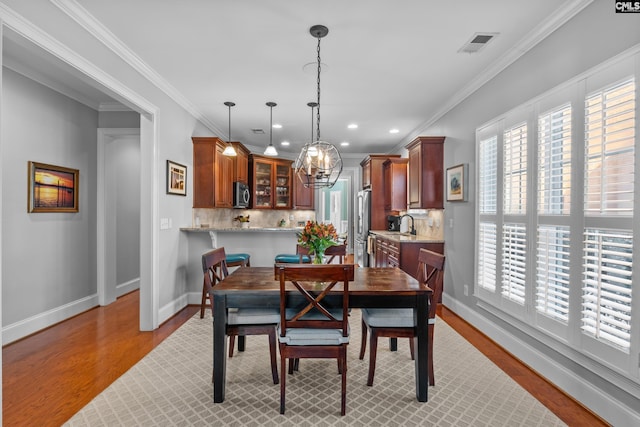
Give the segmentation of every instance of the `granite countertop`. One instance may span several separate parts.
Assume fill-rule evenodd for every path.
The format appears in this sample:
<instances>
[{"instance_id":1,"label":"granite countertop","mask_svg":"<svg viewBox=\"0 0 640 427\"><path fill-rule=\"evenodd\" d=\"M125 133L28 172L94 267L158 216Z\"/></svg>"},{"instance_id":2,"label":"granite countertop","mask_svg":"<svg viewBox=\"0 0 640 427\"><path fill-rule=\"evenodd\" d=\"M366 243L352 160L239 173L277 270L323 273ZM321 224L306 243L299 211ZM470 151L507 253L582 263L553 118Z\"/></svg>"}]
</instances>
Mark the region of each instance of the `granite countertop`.
<instances>
[{"instance_id":1,"label":"granite countertop","mask_svg":"<svg viewBox=\"0 0 640 427\"><path fill-rule=\"evenodd\" d=\"M251 227L247 228L235 227L181 227L179 230L189 232L255 232L283 232L287 231L289 232L302 230L302 227Z\"/></svg>"},{"instance_id":2,"label":"granite countertop","mask_svg":"<svg viewBox=\"0 0 640 427\"><path fill-rule=\"evenodd\" d=\"M370 230L370 234L378 235L387 239L403 243L444 243L444 240L422 235L412 235L408 233L404 233L392 231L378 230Z\"/></svg>"}]
</instances>

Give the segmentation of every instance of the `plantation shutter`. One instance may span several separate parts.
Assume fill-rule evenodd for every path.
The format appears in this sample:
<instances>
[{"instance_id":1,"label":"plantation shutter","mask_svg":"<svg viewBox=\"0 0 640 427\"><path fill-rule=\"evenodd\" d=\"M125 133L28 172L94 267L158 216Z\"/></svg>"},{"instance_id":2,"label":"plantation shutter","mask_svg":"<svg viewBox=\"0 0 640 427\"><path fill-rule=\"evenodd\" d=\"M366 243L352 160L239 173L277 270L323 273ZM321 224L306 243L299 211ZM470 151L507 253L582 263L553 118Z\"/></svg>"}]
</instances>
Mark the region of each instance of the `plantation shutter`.
<instances>
[{"instance_id":1,"label":"plantation shutter","mask_svg":"<svg viewBox=\"0 0 640 427\"><path fill-rule=\"evenodd\" d=\"M481 214L495 214L497 207L497 136L494 136L480 141L479 154L478 170L479 182L479 210Z\"/></svg>"},{"instance_id":2,"label":"plantation shutter","mask_svg":"<svg viewBox=\"0 0 640 427\"><path fill-rule=\"evenodd\" d=\"M525 301L526 259L526 228L524 224L505 223L503 226L502 245L502 284L501 289L503 297L523 305Z\"/></svg>"},{"instance_id":3,"label":"plantation shutter","mask_svg":"<svg viewBox=\"0 0 640 427\"><path fill-rule=\"evenodd\" d=\"M537 263L536 286L536 310L541 313L567 324L569 316L569 301L570 267L569 257L570 247L570 234L569 227L555 226L539 226L537 240Z\"/></svg>"},{"instance_id":4,"label":"plantation shutter","mask_svg":"<svg viewBox=\"0 0 640 427\"><path fill-rule=\"evenodd\" d=\"M478 286L491 292L495 292L496 288L496 255L497 251L496 244L496 223L480 222L478 242Z\"/></svg>"},{"instance_id":5,"label":"plantation shutter","mask_svg":"<svg viewBox=\"0 0 640 427\"><path fill-rule=\"evenodd\" d=\"M504 150L503 170L504 174L503 180L504 210L504 214L526 214L527 184L527 125L523 124L505 131L503 144Z\"/></svg>"}]
</instances>

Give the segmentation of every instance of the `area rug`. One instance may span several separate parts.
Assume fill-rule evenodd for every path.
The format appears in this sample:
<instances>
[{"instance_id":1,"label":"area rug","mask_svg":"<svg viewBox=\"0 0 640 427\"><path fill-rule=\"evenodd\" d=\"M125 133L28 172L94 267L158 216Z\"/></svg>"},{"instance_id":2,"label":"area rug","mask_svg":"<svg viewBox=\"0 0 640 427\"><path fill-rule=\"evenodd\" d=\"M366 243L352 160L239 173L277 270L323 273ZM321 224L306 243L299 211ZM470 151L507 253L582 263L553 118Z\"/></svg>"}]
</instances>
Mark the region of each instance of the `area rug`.
<instances>
[{"instance_id":1,"label":"area rug","mask_svg":"<svg viewBox=\"0 0 640 427\"><path fill-rule=\"evenodd\" d=\"M360 311L353 309L350 320L352 337L348 355L347 414L340 417L340 378L335 360L301 360L299 372L287 376L286 414L279 414L279 385L272 384L267 338L260 336L247 337L247 351L235 354L227 363L226 400L220 404L213 404L212 369L212 318L209 312L203 320L196 315L70 419L65 425L72 426L329 426L560 426L564 423L444 322L438 318L434 343L435 386L429 388L429 402L421 403L415 399L414 363L410 358L408 341L400 338L397 352L389 352L388 339L380 339L374 385L367 387L368 351L363 361L358 359L360 344Z\"/></svg>"}]
</instances>

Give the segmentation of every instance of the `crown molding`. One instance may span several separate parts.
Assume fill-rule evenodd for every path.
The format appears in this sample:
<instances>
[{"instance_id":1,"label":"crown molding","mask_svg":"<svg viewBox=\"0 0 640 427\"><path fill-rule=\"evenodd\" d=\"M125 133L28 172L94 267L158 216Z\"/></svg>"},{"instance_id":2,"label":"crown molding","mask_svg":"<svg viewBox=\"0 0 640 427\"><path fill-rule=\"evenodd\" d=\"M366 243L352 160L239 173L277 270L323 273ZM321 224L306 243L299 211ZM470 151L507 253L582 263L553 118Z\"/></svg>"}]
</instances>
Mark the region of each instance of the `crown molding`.
<instances>
[{"instance_id":1,"label":"crown molding","mask_svg":"<svg viewBox=\"0 0 640 427\"><path fill-rule=\"evenodd\" d=\"M525 54L593 2L593 0L567 0L539 25L521 39L510 51L503 55L489 67L450 98L449 102L445 103L436 113L420 125L389 152L397 152L423 133L426 129L470 96L476 91Z\"/></svg>"},{"instance_id":2,"label":"crown molding","mask_svg":"<svg viewBox=\"0 0 640 427\"><path fill-rule=\"evenodd\" d=\"M150 82L171 98L174 101L207 127L215 134L222 136L223 132L180 92L169 83L99 21L75 0L51 0L52 3L87 31Z\"/></svg>"}]
</instances>

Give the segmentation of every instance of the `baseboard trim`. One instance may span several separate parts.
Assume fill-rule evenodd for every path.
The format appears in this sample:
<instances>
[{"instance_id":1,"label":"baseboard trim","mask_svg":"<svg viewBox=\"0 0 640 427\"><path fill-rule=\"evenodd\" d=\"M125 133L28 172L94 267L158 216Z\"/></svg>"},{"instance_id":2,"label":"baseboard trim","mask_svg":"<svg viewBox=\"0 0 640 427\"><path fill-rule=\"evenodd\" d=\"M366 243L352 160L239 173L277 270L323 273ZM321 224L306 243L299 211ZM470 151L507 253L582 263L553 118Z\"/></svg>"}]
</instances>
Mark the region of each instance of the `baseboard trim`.
<instances>
[{"instance_id":1,"label":"baseboard trim","mask_svg":"<svg viewBox=\"0 0 640 427\"><path fill-rule=\"evenodd\" d=\"M572 372L550 360L533 347L504 330L476 312L444 292L441 299L444 305L495 342L574 399L599 416L613 425L640 425L640 413L636 412L592 383L586 381Z\"/></svg>"},{"instance_id":2,"label":"baseboard trim","mask_svg":"<svg viewBox=\"0 0 640 427\"><path fill-rule=\"evenodd\" d=\"M2 346L6 345L60 322L84 312L98 305L98 296L95 294L86 297L36 315L14 323L2 328Z\"/></svg>"},{"instance_id":3,"label":"baseboard trim","mask_svg":"<svg viewBox=\"0 0 640 427\"><path fill-rule=\"evenodd\" d=\"M189 304L190 297L190 293L188 294L184 294L160 308L158 315L159 324L161 324L173 316Z\"/></svg>"},{"instance_id":4,"label":"baseboard trim","mask_svg":"<svg viewBox=\"0 0 640 427\"><path fill-rule=\"evenodd\" d=\"M121 284L120 284L116 286L116 296L117 298L136 290L139 289L140 285L140 280L141 279L137 278Z\"/></svg>"}]
</instances>

